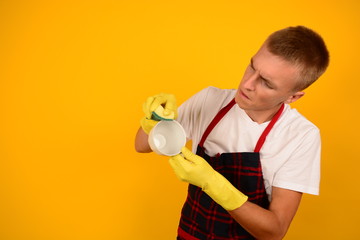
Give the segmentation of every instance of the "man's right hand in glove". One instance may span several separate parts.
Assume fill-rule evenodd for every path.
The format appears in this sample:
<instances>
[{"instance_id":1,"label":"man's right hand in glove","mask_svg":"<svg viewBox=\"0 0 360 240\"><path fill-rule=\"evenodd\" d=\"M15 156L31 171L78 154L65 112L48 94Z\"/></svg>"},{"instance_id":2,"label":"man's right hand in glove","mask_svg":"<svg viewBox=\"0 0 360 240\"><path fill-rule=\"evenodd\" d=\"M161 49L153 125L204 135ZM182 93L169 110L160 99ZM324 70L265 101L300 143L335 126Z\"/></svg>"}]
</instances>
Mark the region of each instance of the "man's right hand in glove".
<instances>
[{"instance_id":1,"label":"man's right hand in glove","mask_svg":"<svg viewBox=\"0 0 360 240\"><path fill-rule=\"evenodd\" d=\"M141 127L138 132L136 136L135 143L135 148L137 152L150 152L151 150L148 144L147 139L148 135L153 127L157 124L160 119L158 118L171 119L176 119L178 114L177 112L177 108L175 96L171 94L161 93L147 98L143 105L143 111L145 116L141 119L140 123ZM154 119L154 115L156 116Z\"/></svg>"},{"instance_id":2,"label":"man's right hand in glove","mask_svg":"<svg viewBox=\"0 0 360 240\"><path fill-rule=\"evenodd\" d=\"M162 93L157 95L156 95L148 98L147 99L143 105L143 111L145 115L141 120L141 126L145 133L149 134L151 130L157 123L160 119L152 117L155 112L159 116L168 119L175 119L177 116L177 109L175 95Z\"/></svg>"}]
</instances>

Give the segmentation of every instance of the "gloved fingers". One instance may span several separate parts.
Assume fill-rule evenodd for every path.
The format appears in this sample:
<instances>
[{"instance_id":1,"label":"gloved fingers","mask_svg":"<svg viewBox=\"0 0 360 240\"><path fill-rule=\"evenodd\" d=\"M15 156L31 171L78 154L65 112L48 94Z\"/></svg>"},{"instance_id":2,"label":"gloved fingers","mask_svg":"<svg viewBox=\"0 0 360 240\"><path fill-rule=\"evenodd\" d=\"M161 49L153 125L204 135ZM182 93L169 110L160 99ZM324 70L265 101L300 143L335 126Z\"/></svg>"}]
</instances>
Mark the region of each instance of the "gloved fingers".
<instances>
[{"instance_id":1,"label":"gloved fingers","mask_svg":"<svg viewBox=\"0 0 360 240\"><path fill-rule=\"evenodd\" d=\"M181 149L181 151L184 156L184 158L192 162L192 163L199 164L202 158L198 156L195 154L185 146Z\"/></svg>"},{"instance_id":2,"label":"gloved fingers","mask_svg":"<svg viewBox=\"0 0 360 240\"><path fill-rule=\"evenodd\" d=\"M175 165L180 166L184 169L186 170L193 165L193 162L190 160L185 158L180 154L176 155L171 157L171 158Z\"/></svg>"},{"instance_id":3,"label":"gloved fingers","mask_svg":"<svg viewBox=\"0 0 360 240\"><path fill-rule=\"evenodd\" d=\"M185 175L186 177L190 172L194 171L194 170L196 166L192 161L185 158L179 154L170 158L170 163L173 168L176 172L178 174L184 177L181 178L184 179L185 179Z\"/></svg>"},{"instance_id":4,"label":"gloved fingers","mask_svg":"<svg viewBox=\"0 0 360 240\"><path fill-rule=\"evenodd\" d=\"M186 181L186 172L183 167L181 163L180 162L184 160L180 155L175 155L177 156L174 156L169 159L169 163L173 170L174 170L175 174L178 178L178 179L182 181Z\"/></svg>"},{"instance_id":5,"label":"gloved fingers","mask_svg":"<svg viewBox=\"0 0 360 240\"><path fill-rule=\"evenodd\" d=\"M164 108L164 115L168 116L169 115L173 112L174 112L175 116L176 119L177 115L177 110L176 99L174 95L170 94L169 93L166 97L166 100Z\"/></svg>"},{"instance_id":6,"label":"gloved fingers","mask_svg":"<svg viewBox=\"0 0 360 240\"><path fill-rule=\"evenodd\" d=\"M143 112L145 113L145 117L149 119L151 118L152 112L154 110L150 110L152 109L152 106L154 101L154 97L152 96L153 97L148 97L144 103L143 106Z\"/></svg>"},{"instance_id":7,"label":"gloved fingers","mask_svg":"<svg viewBox=\"0 0 360 240\"><path fill-rule=\"evenodd\" d=\"M176 99L174 95L170 94L161 93L156 95L155 95L146 99L145 103L143 105L143 110L147 118L150 119L153 111L155 111L160 105L164 106L164 115L169 116L173 111L176 119L177 115L177 112Z\"/></svg>"},{"instance_id":8,"label":"gloved fingers","mask_svg":"<svg viewBox=\"0 0 360 240\"><path fill-rule=\"evenodd\" d=\"M159 94L154 96L153 102L151 106L150 110L153 111L159 106L161 105L165 105L167 101L167 94L161 93Z\"/></svg>"},{"instance_id":9,"label":"gloved fingers","mask_svg":"<svg viewBox=\"0 0 360 240\"><path fill-rule=\"evenodd\" d=\"M147 118L150 119L153 111L155 111L155 109L166 102L166 100L163 95L164 94L159 94L157 95L153 95L155 96L148 97L143 105L143 110Z\"/></svg>"},{"instance_id":10,"label":"gloved fingers","mask_svg":"<svg viewBox=\"0 0 360 240\"><path fill-rule=\"evenodd\" d=\"M176 99L174 95L172 94L161 93L157 95L156 95L153 102L152 108L155 108L151 110L153 111L160 105L162 105L164 108L164 115L167 116L171 114L173 111L176 116L177 116L177 112Z\"/></svg>"}]
</instances>

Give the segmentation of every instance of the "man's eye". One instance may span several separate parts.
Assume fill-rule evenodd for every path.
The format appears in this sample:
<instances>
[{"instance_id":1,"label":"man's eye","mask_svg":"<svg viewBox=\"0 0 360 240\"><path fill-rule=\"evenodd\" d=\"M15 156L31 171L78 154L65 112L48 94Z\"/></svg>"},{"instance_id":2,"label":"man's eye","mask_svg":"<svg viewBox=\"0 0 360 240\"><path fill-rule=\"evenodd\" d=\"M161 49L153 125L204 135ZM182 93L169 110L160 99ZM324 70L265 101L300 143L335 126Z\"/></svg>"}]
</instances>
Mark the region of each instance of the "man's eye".
<instances>
[{"instance_id":1,"label":"man's eye","mask_svg":"<svg viewBox=\"0 0 360 240\"><path fill-rule=\"evenodd\" d=\"M264 84L266 84L264 85L270 89L273 89L272 85L266 80L262 79Z\"/></svg>"}]
</instances>

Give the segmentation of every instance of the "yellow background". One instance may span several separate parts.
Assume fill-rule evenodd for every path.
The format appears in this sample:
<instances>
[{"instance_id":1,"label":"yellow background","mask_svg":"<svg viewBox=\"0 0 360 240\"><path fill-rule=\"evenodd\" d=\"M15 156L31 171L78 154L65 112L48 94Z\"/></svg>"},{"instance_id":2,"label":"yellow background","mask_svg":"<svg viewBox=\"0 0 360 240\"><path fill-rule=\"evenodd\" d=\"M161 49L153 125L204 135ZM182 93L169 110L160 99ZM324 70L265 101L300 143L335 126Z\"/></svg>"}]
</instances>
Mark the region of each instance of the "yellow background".
<instances>
[{"instance_id":1,"label":"yellow background","mask_svg":"<svg viewBox=\"0 0 360 240\"><path fill-rule=\"evenodd\" d=\"M244 1L137 1L31 1L1 0L0 5L0 240L62 240L66 239L89 240L110 240L175 239L181 205L185 198L186 184L179 182L168 165L167 158L152 154L139 154L134 151L134 137L142 115L141 106L146 97L161 92L174 93L180 103L201 89L210 85L225 88L236 88L251 57L266 37L275 30L292 25L305 25L319 32L325 39L331 54L331 64L325 75L306 91L306 96L293 105L321 129L323 141L321 196L306 195L286 239L359 239L360 194L359 189L359 108L359 86L360 4L358 0Z\"/></svg>"}]
</instances>

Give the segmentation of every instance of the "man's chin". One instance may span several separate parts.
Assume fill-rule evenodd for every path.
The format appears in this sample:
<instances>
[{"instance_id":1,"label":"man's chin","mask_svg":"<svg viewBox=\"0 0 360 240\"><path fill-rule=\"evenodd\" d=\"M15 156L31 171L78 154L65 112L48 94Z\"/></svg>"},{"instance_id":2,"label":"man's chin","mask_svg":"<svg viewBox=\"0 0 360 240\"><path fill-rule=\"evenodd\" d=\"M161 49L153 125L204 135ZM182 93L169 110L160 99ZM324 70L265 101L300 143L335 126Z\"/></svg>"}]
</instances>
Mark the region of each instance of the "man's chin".
<instances>
[{"instance_id":1,"label":"man's chin","mask_svg":"<svg viewBox=\"0 0 360 240\"><path fill-rule=\"evenodd\" d=\"M248 108L248 104L245 103L241 98L237 97L235 97L235 101L238 106L243 109L247 109Z\"/></svg>"}]
</instances>

